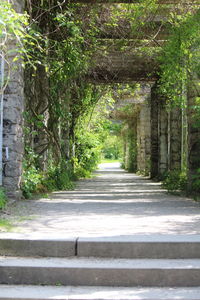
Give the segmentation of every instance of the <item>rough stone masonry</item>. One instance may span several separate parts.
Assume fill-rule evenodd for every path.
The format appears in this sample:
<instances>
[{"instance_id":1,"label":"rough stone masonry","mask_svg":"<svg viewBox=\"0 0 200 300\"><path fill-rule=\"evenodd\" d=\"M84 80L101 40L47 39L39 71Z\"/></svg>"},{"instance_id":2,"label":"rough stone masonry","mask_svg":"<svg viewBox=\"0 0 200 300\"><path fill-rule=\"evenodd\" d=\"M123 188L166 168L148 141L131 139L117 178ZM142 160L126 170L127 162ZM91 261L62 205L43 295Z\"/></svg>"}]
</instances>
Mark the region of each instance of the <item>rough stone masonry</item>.
<instances>
[{"instance_id":1,"label":"rough stone masonry","mask_svg":"<svg viewBox=\"0 0 200 300\"><path fill-rule=\"evenodd\" d=\"M5 74L9 77L9 81L5 91L4 96L3 139L3 184L10 199L11 198L17 198L21 197L20 186L21 177L22 171L22 161L24 148L23 141L23 120L24 96L24 89L23 70L22 65L20 60L13 62L13 59L16 55L16 40L9 40L7 47L10 50L14 50L6 53L6 61ZM24 2L23 0L14 0L13 5L17 12L23 12ZM8 155L6 155L6 148L7 152Z\"/></svg>"}]
</instances>

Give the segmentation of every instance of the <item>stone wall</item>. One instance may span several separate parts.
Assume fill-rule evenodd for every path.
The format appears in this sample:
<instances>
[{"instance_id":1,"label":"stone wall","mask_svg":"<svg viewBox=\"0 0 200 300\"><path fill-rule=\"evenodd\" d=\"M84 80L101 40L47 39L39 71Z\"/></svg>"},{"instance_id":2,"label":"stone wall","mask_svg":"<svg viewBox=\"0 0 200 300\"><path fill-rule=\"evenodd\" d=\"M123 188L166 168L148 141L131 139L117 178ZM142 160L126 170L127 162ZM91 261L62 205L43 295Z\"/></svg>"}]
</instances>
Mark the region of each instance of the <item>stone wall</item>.
<instances>
[{"instance_id":1,"label":"stone wall","mask_svg":"<svg viewBox=\"0 0 200 300\"><path fill-rule=\"evenodd\" d=\"M18 198L21 196L20 189L20 185L22 170L22 163L24 147L23 142L23 117L22 117L24 105L24 88L23 69L21 65L21 61L13 62L13 59L16 55L16 40L8 41L7 49L13 50L13 52L9 51L6 55L6 61L7 61L5 69L6 76L8 76L9 81L4 94L4 109L3 126L4 124L3 133L3 184L9 197L14 198ZM23 11L23 1L18 0L18 1L15 0L13 4L18 13Z\"/></svg>"}]
</instances>

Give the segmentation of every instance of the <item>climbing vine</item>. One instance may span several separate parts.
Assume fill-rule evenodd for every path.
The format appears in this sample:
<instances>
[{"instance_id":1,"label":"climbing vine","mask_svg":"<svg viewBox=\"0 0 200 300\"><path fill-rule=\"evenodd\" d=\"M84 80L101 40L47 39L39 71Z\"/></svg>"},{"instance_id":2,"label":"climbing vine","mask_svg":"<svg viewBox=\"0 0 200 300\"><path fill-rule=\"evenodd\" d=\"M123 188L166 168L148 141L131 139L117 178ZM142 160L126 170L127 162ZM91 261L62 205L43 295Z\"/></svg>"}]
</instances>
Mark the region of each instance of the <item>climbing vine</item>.
<instances>
[{"instance_id":1,"label":"climbing vine","mask_svg":"<svg viewBox=\"0 0 200 300\"><path fill-rule=\"evenodd\" d=\"M175 103L180 104L184 91L184 86L195 76L199 76L200 43L200 11L197 11L196 14L192 15L188 12L187 16L176 18L173 15L173 25L171 35L167 43L162 52L162 56L160 57L161 67L161 77L160 81L162 93L166 94L168 98Z\"/></svg>"},{"instance_id":2,"label":"climbing vine","mask_svg":"<svg viewBox=\"0 0 200 300\"><path fill-rule=\"evenodd\" d=\"M126 4L101 4L89 5L63 1L47 0L41 1L35 0L29 1L25 1L27 14L23 15L16 14L9 4L5 2L0 4L2 22L0 24L0 34L7 38L11 33L15 35L21 48L19 57L23 55L23 62L25 70L25 96L24 128L25 150L24 171L22 188L26 197L38 190L64 189L71 186L71 180L76 176L82 176L95 167L99 157L103 126L85 126L91 121L99 100L113 88L112 84L115 79L102 72L102 61L116 51L121 53L124 61L128 53L132 55L137 52L143 57L154 56L158 53L162 53L160 60L161 65L160 84L163 93L168 93L170 100L178 101L183 94L183 89L189 76L199 72L199 51L197 51L199 43L199 12L193 16L189 9L182 19L177 12L181 7L170 5L165 17L172 26L172 34L168 43L162 49L162 44L156 38L161 32L165 21L157 19L157 15L163 12L157 0L143 0L138 3ZM135 106L128 106L120 113L131 119ZM108 85L97 85L94 80L100 75ZM136 148L131 155L132 155L135 167ZM109 70L109 58L106 61ZM132 146L136 147L136 140ZM118 93L122 89L118 87Z\"/></svg>"},{"instance_id":3,"label":"climbing vine","mask_svg":"<svg viewBox=\"0 0 200 300\"><path fill-rule=\"evenodd\" d=\"M13 39L14 36L22 47L23 47L22 41L25 36L25 31L24 26L28 26L27 18L27 14L20 14L18 13L13 9L11 4L6 1L2 1L0 4L0 49L3 50L3 49L6 45L6 43L9 39Z\"/></svg>"},{"instance_id":4,"label":"climbing vine","mask_svg":"<svg viewBox=\"0 0 200 300\"><path fill-rule=\"evenodd\" d=\"M182 113L182 118L185 118L185 123L181 124L183 128L187 128L187 117L189 121L190 132L198 131L200 126L199 122L200 112L199 106L200 92L199 87L200 71L200 12L198 9L195 14L190 12L183 16L171 16L172 28L170 37L168 42L164 48L160 60L161 65L160 80L160 91L166 96L168 105L172 107L175 106L181 109ZM199 170L194 170L199 164L197 159L191 173L191 169L192 153L197 146L198 141L192 141L192 137L188 136L188 132L186 129L186 135L185 140L190 139L190 147L188 151L184 150L184 154L185 160L182 171L180 170L167 174L164 183L164 185L170 189L182 189L183 187L189 191L200 191L199 187L200 183ZM174 175L177 175L176 185L174 179ZM184 177L184 185L182 183Z\"/></svg>"},{"instance_id":5,"label":"climbing vine","mask_svg":"<svg viewBox=\"0 0 200 300\"><path fill-rule=\"evenodd\" d=\"M96 4L92 6L69 3L60 4L56 1L41 1L38 6L38 1L26 1L26 7L29 17L28 35L30 39L25 42L28 59L25 59L25 75L26 81L25 88L26 98L25 125L25 147L24 178L22 188L27 194L30 189L34 191L48 184L49 171L55 168L62 171L63 165L67 164L68 173L83 175L94 168L99 159L99 146L94 133L85 133L83 124L85 120L93 111L95 106L106 90L106 86L98 86L93 83L89 83L87 77L95 61L92 57L100 50L106 56L107 46L100 41L98 37L108 32L110 27L118 27L118 32L123 38L122 31L123 21L126 17L129 25L129 30L138 34L138 26L145 26L145 20L150 19L150 12L157 10L156 1L145 1L138 5L115 5L109 6ZM127 47L125 38L123 43L117 43L117 48L123 51ZM29 190L29 183L32 179L31 187Z\"/></svg>"}]
</instances>

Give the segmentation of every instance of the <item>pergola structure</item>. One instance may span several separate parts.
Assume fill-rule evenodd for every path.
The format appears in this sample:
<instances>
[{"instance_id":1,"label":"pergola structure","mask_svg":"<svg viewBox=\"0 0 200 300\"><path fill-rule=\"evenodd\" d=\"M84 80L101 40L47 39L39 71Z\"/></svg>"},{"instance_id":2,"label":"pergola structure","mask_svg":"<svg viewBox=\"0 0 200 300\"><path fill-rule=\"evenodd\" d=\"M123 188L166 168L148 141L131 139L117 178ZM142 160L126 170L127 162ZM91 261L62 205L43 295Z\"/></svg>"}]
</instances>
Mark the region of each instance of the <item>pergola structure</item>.
<instances>
[{"instance_id":1,"label":"pergola structure","mask_svg":"<svg viewBox=\"0 0 200 300\"><path fill-rule=\"evenodd\" d=\"M103 48L107 47L105 55L102 47L96 54L94 58L93 67L88 75L90 80L94 82L119 82L142 81L156 81L158 78L159 65L157 59L159 51L167 40L170 33L171 24L168 20L168 17L171 11L175 10L181 14L190 10L195 13L200 6L200 1L198 0L191 1L181 0L159 0L156 14L152 17L146 18L144 24L138 27L138 32L132 31L130 22L122 19L113 27L106 25L106 19L99 22L99 32L96 34ZM138 4L143 2L139 0L76 0L72 2L93 5L103 4L109 7L120 3L127 4ZM121 41L125 41L126 46L124 51L118 50L117 46ZM143 50L141 49L151 49L150 54ZM181 12L179 5L185 10ZM173 6L177 3L176 7Z\"/></svg>"},{"instance_id":2,"label":"pergola structure","mask_svg":"<svg viewBox=\"0 0 200 300\"><path fill-rule=\"evenodd\" d=\"M142 102L139 110L137 109L130 124L134 133L132 137L136 139L137 149L137 170L146 174L150 173L152 177L161 177L166 171L175 170L181 170L183 162L182 155L186 148L187 161L189 172L189 177L194 171L194 160L200 168L200 164L196 157L200 149L198 141L200 135L194 128L192 124L192 118L190 108L187 113L179 108L174 108L169 111L166 108L167 99L161 95L157 86L157 82L159 78L159 65L157 57L168 38L171 25L167 17L170 11L174 9L180 14L189 10L194 13L200 8L200 1L196 0L192 1L188 0L158 0L158 8L156 16L145 20L145 24L138 28L138 32L132 32L130 24L126 20L122 20L113 28L108 27L103 23L99 25L100 29L98 35L100 42L103 46L107 45L108 49L105 55L101 49L95 55L93 67L88 75L89 79L93 82L100 83L111 83L140 82L144 88L146 84L153 82L151 92L146 95L147 100ZM91 0L77 0L74 2L91 5L102 4L109 6L120 3L127 4L138 4L142 2L138 0L101 0L97 1ZM118 51L116 45L121 39L125 40L127 48L123 51ZM188 87L188 108L192 105L194 98L194 94L191 95L190 87ZM151 49L150 54L149 51L142 51L142 48ZM129 150L127 145L127 156ZM189 130L186 132L186 126ZM181 12L180 7L183 9Z\"/></svg>"},{"instance_id":3,"label":"pergola structure","mask_svg":"<svg viewBox=\"0 0 200 300\"><path fill-rule=\"evenodd\" d=\"M157 59L158 54L167 40L169 35L171 25L167 17L170 11L174 9L178 13L182 13L189 10L195 13L200 8L200 0L158 0L158 8L156 13L153 17L149 16L142 25L138 27L137 31L132 31L130 22L121 18L118 23L114 27L106 25L107 21L99 20L97 36L99 49L95 54L93 59L92 66L87 76L90 81L96 84L125 83L141 82L141 88L145 94L144 100L137 104L137 108L129 124L133 139L135 139L137 147L137 170L153 177L160 176L168 170L181 170L183 148L187 148L189 173L192 174L194 169L200 167L199 155L200 149L199 141L200 137L199 131L194 127L192 121L191 110L188 109L186 118L186 112L178 108L174 108L169 111L165 106L167 99L160 94L157 84L159 76L159 63ZM24 103L24 91L23 87L24 83L23 72L20 62L15 62L19 66L11 73L9 87L4 98L4 143L3 148L9 150L9 158L4 160L4 173L3 184L7 190L14 191L19 189L22 170L23 151L24 147L23 140L23 118L22 114ZM63 7L69 3L79 3L85 5L97 5L108 8L115 4L116 8L118 4L136 5L143 2L139 0L66 0L61 3ZM194 91L188 86L188 107L192 106L196 91ZM14 0L18 11L23 11L23 1L19 0ZM124 43L123 51L119 50L118 45L122 40ZM128 157L129 148L127 140L126 155ZM13 59L11 52L10 59ZM132 103L135 103L134 98Z\"/></svg>"}]
</instances>

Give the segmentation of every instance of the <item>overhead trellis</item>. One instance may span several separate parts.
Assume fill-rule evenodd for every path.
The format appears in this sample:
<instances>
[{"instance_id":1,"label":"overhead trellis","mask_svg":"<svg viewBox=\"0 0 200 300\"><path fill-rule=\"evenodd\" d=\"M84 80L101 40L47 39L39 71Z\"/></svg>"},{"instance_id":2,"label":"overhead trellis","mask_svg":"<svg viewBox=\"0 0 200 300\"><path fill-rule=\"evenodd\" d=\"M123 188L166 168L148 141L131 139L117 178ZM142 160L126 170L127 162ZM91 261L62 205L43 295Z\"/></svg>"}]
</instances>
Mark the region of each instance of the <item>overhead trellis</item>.
<instances>
[{"instance_id":1,"label":"overhead trellis","mask_svg":"<svg viewBox=\"0 0 200 300\"><path fill-rule=\"evenodd\" d=\"M132 1L60 1L48 0L44 1L32 0L26 0L26 7L29 17L27 52L27 61L25 69L26 87L25 137L26 145L26 158L39 169L45 170L56 165L60 167L62 162L70 162L72 168L76 168L84 159L80 158L83 149L81 144L84 140L89 147L85 153L91 153L92 146L83 135L87 133L87 128L83 128L85 118L92 113L97 102L112 86L118 83L149 82L155 82L160 76L160 63L158 59L162 54L163 50L176 23L181 22L190 15L195 14L199 6L195 2L183 1L158 1L154 0ZM129 119L132 117L125 111L120 114ZM29 172L29 164L25 165ZM133 109L133 114L138 111Z\"/></svg>"}]
</instances>

